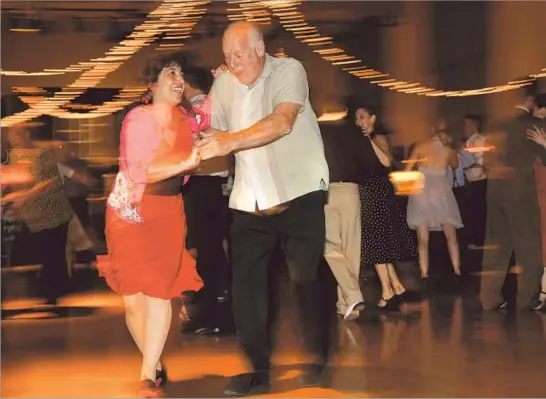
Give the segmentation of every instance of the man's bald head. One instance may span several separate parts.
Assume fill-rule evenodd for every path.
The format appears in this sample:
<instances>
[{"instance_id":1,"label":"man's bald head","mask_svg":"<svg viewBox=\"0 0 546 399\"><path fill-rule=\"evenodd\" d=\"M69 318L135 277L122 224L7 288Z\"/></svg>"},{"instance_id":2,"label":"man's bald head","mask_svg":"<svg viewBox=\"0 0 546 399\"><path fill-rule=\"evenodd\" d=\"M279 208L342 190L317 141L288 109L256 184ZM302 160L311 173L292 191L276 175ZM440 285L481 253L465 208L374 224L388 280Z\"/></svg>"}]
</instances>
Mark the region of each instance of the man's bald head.
<instances>
[{"instance_id":1,"label":"man's bald head","mask_svg":"<svg viewBox=\"0 0 546 399\"><path fill-rule=\"evenodd\" d=\"M260 42L264 42L263 34L260 27L256 24L252 22L244 21L237 21L239 22L232 23L226 30L224 34L224 41L231 36L236 36L242 38L247 38L249 44L252 48L256 48Z\"/></svg>"},{"instance_id":2,"label":"man's bald head","mask_svg":"<svg viewBox=\"0 0 546 399\"><path fill-rule=\"evenodd\" d=\"M242 84L250 85L256 81L262 73L265 61L265 47L262 32L258 25L245 21L240 21L230 25L225 31L223 39L223 49L226 63L234 74Z\"/></svg>"}]
</instances>

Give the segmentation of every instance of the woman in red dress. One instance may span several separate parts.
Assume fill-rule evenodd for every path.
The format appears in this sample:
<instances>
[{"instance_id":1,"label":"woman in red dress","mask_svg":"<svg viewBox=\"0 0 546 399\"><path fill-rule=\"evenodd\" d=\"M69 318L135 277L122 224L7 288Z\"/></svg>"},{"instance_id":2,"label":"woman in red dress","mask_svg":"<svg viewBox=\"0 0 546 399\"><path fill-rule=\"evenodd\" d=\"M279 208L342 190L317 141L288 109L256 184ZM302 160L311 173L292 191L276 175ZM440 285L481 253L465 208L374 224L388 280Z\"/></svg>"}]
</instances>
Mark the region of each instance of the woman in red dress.
<instances>
[{"instance_id":1,"label":"woman in red dress","mask_svg":"<svg viewBox=\"0 0 546 399\"><path fill-rule=\"evenodd\" d=\"M187 174L199 164L200 158L193 143L208 119L200 110L192 108L183 98L184 82L181 63L172 57L167 57L153 63L146 71L149 88L143 100L144 104L132 109L124 119L121 131L119 172L107 202L106 221L106 236L108 255L98 258L98 270L113 290L123 296L125 305L127 326L143 357L140 392L141 397L157 397L161 394L160 387L166 382L166 371L160 359L169 330L172 316L171 299L188 290L199 290L203 284L195 269L195 261L185 250L186 223L181 188Z\"/></svg>"}]
</instances>

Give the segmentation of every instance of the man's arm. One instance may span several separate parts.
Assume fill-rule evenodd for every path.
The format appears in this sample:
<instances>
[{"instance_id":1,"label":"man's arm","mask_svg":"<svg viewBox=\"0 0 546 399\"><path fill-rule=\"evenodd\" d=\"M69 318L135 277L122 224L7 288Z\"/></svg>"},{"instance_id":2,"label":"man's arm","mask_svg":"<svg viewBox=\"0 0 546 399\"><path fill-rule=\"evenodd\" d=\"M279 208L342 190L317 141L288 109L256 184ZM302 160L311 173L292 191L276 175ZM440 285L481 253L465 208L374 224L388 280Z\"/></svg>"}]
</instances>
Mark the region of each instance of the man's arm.
<instances>
[{"instance_id":1,"label":"man's arm","mask_svg":"<svg viewBox=\"0 0 546 399\"><path fill-rule=\"evenodd\" d=\"M305 103L308 93L308 84L305 70L301 63L294 60L284 67L282 71L276 71L277 75L282 77L278 82L274 82L272 89L274 93L274 109L272 113L257 123L248 128L232 134L233 151L241 150L263 146L279 139L290 133L294 125L298 115Z\"/></svg>"},{"instance_id":2,"label":"man's arm","mask_svg":"<svg viewBox=\"0 0 546 399\"><path fill-rule=\"evenodd\" d=\"M249 128L233 134L232 147L232 151L238 151L263 146L275 141L290 133L301 108L301 104L291 103L281 103L275 107L273 113L268 116Z\"/></svg>"}]
</instances>

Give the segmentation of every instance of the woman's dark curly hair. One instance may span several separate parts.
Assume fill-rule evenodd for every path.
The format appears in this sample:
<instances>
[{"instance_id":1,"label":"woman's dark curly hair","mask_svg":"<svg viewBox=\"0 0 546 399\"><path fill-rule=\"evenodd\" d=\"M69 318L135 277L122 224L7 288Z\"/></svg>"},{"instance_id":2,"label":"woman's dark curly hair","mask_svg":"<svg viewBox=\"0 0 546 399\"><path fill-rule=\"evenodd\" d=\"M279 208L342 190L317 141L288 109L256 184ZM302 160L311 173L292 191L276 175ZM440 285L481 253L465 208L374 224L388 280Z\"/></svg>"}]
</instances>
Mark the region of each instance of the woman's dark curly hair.
<instances>
[{"instance_id":1,"label":"woman's dark curly hair","mask_svg":"<svg viewBox=\"0 0 546 399\"><path fill-rule=\"evenodd\" d=\"M184 66L187 64L187 59L183 53L178 52L176 53L171 53L152 59L141 72L141 79L142 83L149 85L153 84L157 82L163 69L176 65L181 67L183 73ZM146 104L152 102L152 92L150 88L148 88L141 98L141 102ZM193 108L190 102L183 96L182 99L181 104L190 114L194 114Z\"/></svg>"},{"instance_id":2,"label":"woman's dark curly hair","mask_svg":"<svg viewBox=\"0 0 546 399\"><path fill-rule=\"evenodd\" d=\"M366 105L354 105L353 109L351 114L348 113L348 115L352 115L353 120L357 110L360 109L364 110L367 114L371 116L375 116L376 118L374 126L374 133L380 135L387 135L388 133L383 125L377 112L374 107Z\"/></svg>"}]
</instances>

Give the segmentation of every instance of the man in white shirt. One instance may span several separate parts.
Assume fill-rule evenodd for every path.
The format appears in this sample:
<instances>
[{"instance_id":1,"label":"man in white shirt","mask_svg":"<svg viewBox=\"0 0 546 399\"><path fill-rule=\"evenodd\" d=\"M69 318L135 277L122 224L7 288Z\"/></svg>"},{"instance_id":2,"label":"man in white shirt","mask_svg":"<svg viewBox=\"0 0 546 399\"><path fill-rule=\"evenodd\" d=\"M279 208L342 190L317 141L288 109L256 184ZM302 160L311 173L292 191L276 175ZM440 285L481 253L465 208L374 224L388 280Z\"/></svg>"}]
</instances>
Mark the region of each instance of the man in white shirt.
<instances>
[{"instance_id":1,"label":"man in white shirt","mask_svg":"<svg viewBox=\"0 0 546 399\"><path fill-rule=\"evenodd\" d=\"M479 115L471 114L466 114L464 121L464 135L466 139L466 150L471 152L476 157L476 162L468 167L464 169L465 177L468 182L467 187L468 199L468 220L467 233L469 246L482 246L485 238L486 205L487 177L484 165L484 157L486 140L484 136L481 132L482 126L482 119Z\"/></svg>"},{"instance_id":2,"label":"man in white shirt","mask_svg":"<svg viewBox=\"0 0 546 399\"><path fill-rule=\"evenodd\" d=\"M271 252L277 243L281 243L298 297L304 329L304 340L316 363L305 370L300 381L301 386L315 386L322 383L323 371L327 360L326 329L322 322L324 310L317 273L325 243L325 223L324 208L329 175L318 123L310 104L308 83L305 71L300 62L290 58L275 58L266 53L262 34L255 25L247 22L239 22L230 26L224 34L223 47L226 63L230 70L217 78L211 91L213 128L210 135L197 143L203 160L235 152L235 180L229 206L234 210L232 229L233 297L233 310L240 343L253 369L251 373L233 377L224 394L239 396L268 391L271 347L268 332L268 265Z\"/></svg>"}]
</instances>

